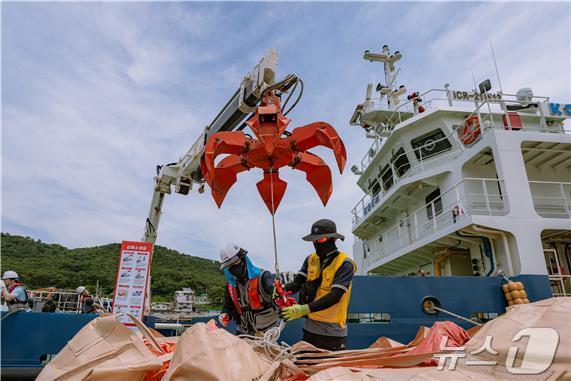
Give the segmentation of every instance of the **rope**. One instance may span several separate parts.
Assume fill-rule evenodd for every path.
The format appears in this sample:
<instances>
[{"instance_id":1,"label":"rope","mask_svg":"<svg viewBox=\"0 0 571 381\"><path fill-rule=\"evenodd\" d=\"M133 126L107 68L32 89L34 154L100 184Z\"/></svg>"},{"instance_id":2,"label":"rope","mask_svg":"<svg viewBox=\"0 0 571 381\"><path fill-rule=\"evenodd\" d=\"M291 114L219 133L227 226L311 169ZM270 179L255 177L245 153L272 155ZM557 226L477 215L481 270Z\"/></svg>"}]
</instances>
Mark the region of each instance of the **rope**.
<instances>
[{"instance_id":1,"label":"rope","mask_svg":"<svg viewBox=\"0 0 571 381\"><path fill-rule=\"evenodd\" d=\"M481 324L457 314L451 312L436 306L432 306L432 309L445 313L457 318L473 324L479 326L483 325Z\"/></svg>"},{"instance_id":2,"label":"rope","mask_svg":"<svg viewBox=\"0 0 571 381\"><path fill-rule=\"evenodd\" d=\"M16 310L18 311L11 311L4 315L0 320L1 321L2 321L8 317L16 313L20 312L20 310Z\"/></svg>"},{"instance_id":3,"label":"rope","mask_svg":"<svg viewBox=\"0 0 571 381\"><path fill-rule=\"evenodd\" d=\"M244 334L238 335L238 337L245 340L252 348L256 353L264 355L267 360L276 361L282 361L286 359L289 359L293 361L292 348L291 346L284 342L278 343L278 339L282 331L285 326L285 322L282 320L278 326L269 329L261 336L257 336Z\"/></svg>"},{"instance_id":4,"label":"rope","mask_svg":"<svg viewBox=\"0 0 571 381\"><path fill-rule=\"evenodd\" d=\"M279 267L277 247L276 229L275 224L275 217L274 196L273 173L274 173L273 166L270 169L270 182L271 198L272 214L271 212L272 222L273 237L274 253L275 265L276 279L279 279Z\"/></svg>"},{"instance_id":5,"label":"rope","mask_svg":"<svg viewBox=\"0 0 571 381\"><path fill-rule=\"evenodd\" d=\"M252 349L258 353L264 355L266 359L273 361L281 361L287 359L292 359L292 355L291 346L284 342L278 343L280 335L285 326L286 322L281 319L279 325L266 330L262 336L247 335L247 334L238 335L238 337L243 339L251 345ZM275 170L271 166L270 171L270 187L272 219L272 224L274 248L274 252L276 279L279 279L279 268L276 231L275 222L274 191L273 175Z\"/></svg>"}]
</instances>

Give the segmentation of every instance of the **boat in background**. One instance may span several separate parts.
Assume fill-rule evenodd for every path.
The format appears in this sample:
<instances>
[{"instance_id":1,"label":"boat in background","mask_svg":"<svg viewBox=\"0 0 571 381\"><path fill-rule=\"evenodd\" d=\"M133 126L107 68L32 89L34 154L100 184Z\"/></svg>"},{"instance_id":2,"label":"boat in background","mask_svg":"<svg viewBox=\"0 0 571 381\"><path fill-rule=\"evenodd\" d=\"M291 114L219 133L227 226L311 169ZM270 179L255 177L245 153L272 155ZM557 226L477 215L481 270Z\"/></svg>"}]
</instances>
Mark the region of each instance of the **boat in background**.
<instances>
[{"instance_id":1,"label":"boat in background","mask_svg":"<svg viewBox=\"0 0 571 381\"><path fill-rule=\"evenodd\" d=\"M357 183L365 194L352 210L354 242L353 253L362 274L397 275L468 276L486 277L502 274L508 277L526 274L543 275L549 278L554 296L570 295L571 242L571 132L563 123L571 117L571 105L553 103L549 97L534 95L530 88L523 88L512 94L492 90L491 80L485 80L472 90L454 90L447 84L441 89L432 89L422 93L395 86L399 71L394 64L403 57L400 52L393 53L386 44L380 53L365 52L364 59L384 64L385 84L368 85L365 101L356 106L350 123L363 129L372 144L362 161L351 169L358 177Z\"/></svg>"}]
</instances>

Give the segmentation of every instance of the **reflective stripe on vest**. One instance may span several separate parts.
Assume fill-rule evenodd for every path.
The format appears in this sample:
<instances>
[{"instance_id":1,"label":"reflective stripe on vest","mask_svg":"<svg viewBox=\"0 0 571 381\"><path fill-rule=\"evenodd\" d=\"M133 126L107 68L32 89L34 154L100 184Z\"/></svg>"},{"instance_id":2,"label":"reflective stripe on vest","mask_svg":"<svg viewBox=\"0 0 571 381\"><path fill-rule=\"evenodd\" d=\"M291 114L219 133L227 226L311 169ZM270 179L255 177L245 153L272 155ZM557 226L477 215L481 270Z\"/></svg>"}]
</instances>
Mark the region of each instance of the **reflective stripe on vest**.
<instances>
[{"instance_id":1,"label":"reflective stripe on vest","mask_svg":"<svg viewBox=\"0 0 571 381\"><path fill-rule=\"evenodd\" d=\"M263 308L259 291L259 277L248 280L247 291L247 299L250 309L255 310L259 310ZM238 288L231 285L227 282L227 287L229 291L230 296L238 314L241 315L242 313L242 308L240 305L238 294Z\"/></svg>"},{"instance_id":2,"label":"reflective stripe on vest","mask_svg":"<svg viewBox=\"0 0 571 381\"><path fill-rule=\"evenodd\" d=\"M356 263L343 252L340 252L332 262L320 272L320 260L317 254L314 253L309 256L308 263L308 271L307 282L318 279L321 274L322 279L316 294L315 301L331 292L334 276L346 259L350 260L354 267L354 271L356 271ZM321 311L310 313L309 318L316 321L331 323L337 323L344 329L346 325L347 311L352 287L351 283L339 302L331 307Z\"/></svg>"}]
</instances>

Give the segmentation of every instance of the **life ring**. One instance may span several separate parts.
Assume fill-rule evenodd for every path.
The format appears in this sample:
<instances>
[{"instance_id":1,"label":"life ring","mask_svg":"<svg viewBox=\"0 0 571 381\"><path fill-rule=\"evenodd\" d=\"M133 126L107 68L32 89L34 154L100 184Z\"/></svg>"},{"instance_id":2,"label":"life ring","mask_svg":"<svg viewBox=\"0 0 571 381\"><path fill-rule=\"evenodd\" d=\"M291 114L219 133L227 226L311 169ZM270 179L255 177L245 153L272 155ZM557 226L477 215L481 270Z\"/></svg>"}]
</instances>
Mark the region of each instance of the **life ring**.
<instances>
[{"instance_id":1,"label":"life ring","mask_svg":"<svg viewBox=\"0 0 571 381\"><path fill-rule=\"evenodd\" d=\"M478 139L481 134L480 123L477 115L473 115L467 118L463 124L461 132L461 139L464 144L467 145L471 144Z\"/></svg>"}]
</instances>

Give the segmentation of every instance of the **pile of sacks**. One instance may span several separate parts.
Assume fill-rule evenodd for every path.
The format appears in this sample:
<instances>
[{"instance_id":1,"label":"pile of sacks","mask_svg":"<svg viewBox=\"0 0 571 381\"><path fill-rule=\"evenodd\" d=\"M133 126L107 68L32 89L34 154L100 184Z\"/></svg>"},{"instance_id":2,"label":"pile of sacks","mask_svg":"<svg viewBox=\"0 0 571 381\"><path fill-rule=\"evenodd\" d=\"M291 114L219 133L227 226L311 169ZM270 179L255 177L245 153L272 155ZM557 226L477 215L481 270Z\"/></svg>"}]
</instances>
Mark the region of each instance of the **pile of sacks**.
<instances>
[{"instance_id":1,"label":"pile of sacks","mask_svg":"<svg viewBox=\"0 0 571 381\"><path fill-rule=\"evenodd\" d=\"M280 380L410 380L477 380L514 379L514 374L506 371L506 363L511 347L517 347L514 364L521 364L527 348L528 339L513 340L517 333L525 328L533 327L554 328L558 333L558 347L551 365L540 374L529 376L532 380L547 380L571 377L571 325L568 320L571 315L571 298L555 298L530 304L513 305L507 313L477 329L467 331L451 322L436 322L431 328L421 327L413 341L405 345L386 338L380 338L367 349L331 352L318 349L303 341L291 346L287 360L273 361L241 339L211 324L196 323L180 337L165 337L143 325L140 321L133 319L139 331L134 331L121 324L114 315L104 316L94 320L82 329L43 370L37 380L107 380L135 381L245 380L267 381ZM447 348L461 348L466 355L454 370L438 370L435 355L441 353L443 338ZM496 361L495 365L467 367L467 361ZM484 347L488 336L493 336L492 346L495 354L478 350ZM536 361L546 354L539 352L526 354ZM517 379L527 379L527 375Z\"/></svg>"}]
</instances>

